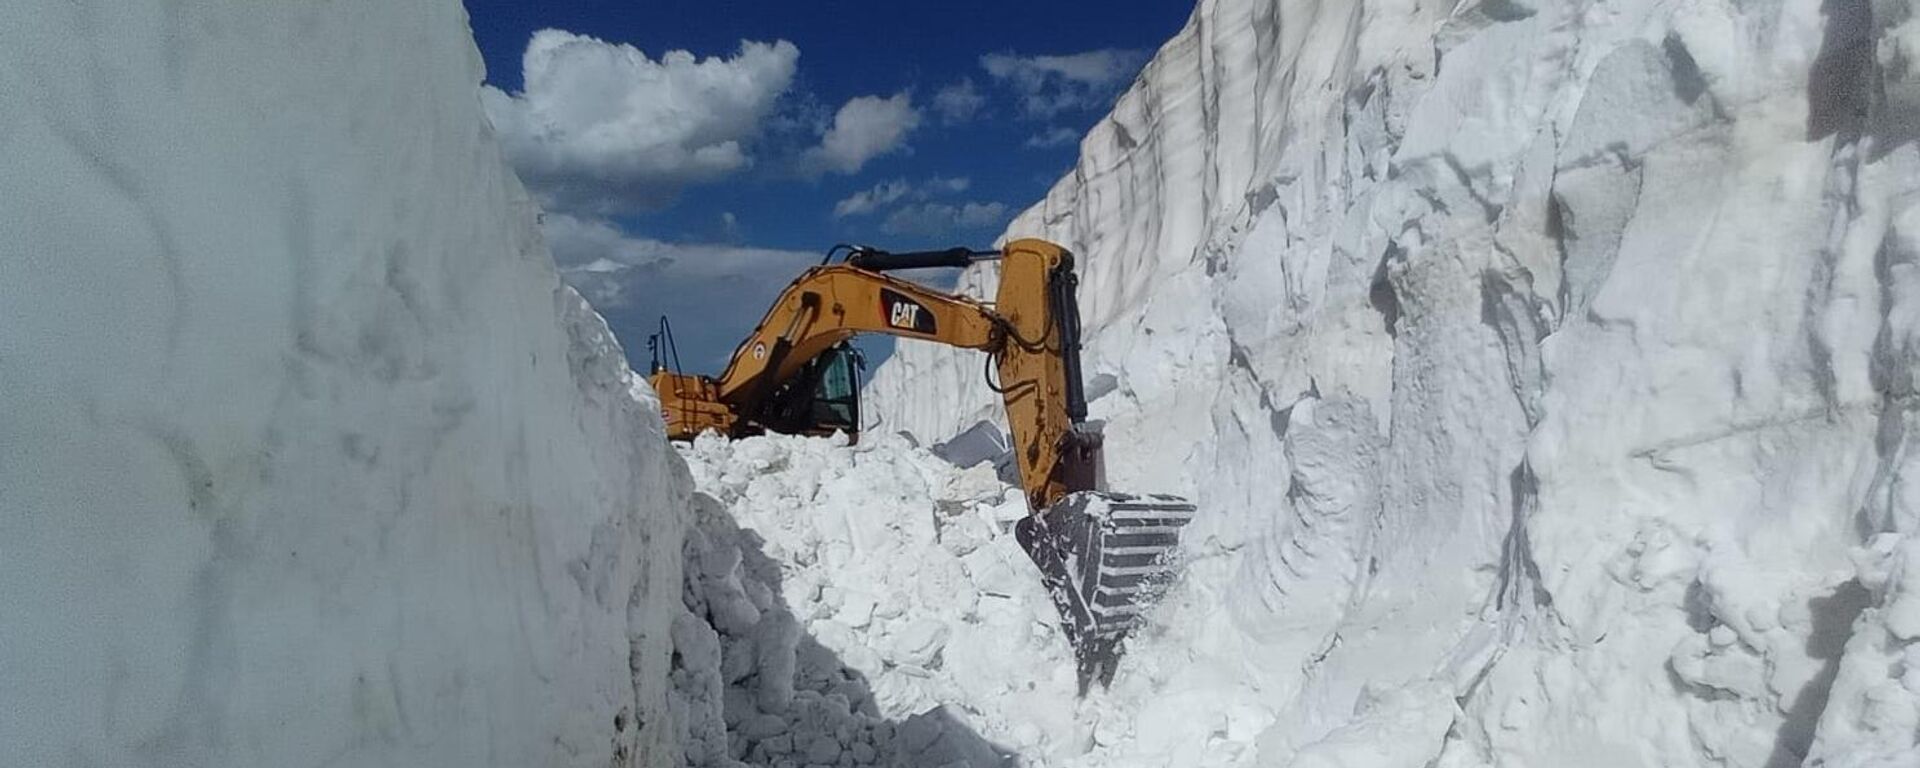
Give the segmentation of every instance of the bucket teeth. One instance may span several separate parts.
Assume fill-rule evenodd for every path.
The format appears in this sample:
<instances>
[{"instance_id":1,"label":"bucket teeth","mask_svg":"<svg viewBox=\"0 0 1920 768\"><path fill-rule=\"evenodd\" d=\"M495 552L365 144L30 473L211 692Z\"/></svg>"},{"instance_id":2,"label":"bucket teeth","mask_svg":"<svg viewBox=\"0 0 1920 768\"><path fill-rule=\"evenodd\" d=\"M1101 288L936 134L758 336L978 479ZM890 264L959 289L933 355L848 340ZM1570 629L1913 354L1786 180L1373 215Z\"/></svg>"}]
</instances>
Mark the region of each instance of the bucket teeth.
<instances>
[{"instance_id":1,"label":"bucket teeth","mask_svg":"<svg viewBox=\"0 0 1920 768\"><path fill-rule=\"evenodd\" d=\"M1043 514L1023 519L1016 527L1016 537L1039 568L1062 618L1062 627L1075 650L1078 663L1080 691L1083 695L1095 678L1105 685L1111 680L1118 657L1118 644L1140 623L1142 616L1175 575L1170 555L1178 545L1180 529L1191 520L1195 507L1181 498L1162 495L1134 496L1096 492L1079 492L1066 497Z\"/></svg>"}]
</instances>

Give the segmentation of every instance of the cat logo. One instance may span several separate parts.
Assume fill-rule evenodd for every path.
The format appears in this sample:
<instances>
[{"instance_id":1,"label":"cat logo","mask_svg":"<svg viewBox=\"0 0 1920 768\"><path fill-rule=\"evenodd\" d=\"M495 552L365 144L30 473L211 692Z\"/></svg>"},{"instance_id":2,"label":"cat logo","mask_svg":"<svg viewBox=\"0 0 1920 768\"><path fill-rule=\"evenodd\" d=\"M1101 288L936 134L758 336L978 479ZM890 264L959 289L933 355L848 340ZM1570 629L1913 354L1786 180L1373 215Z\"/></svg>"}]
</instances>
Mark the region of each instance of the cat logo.
<instances>
[{"instance_id":1,"label":"cat logo","mask_svg":"<svg viewBox=\"0 0 1920 768\"><path fill-rule=\"evenodd\" d=\"M881 315L891 328L932 335L936 333L936 322L931 312L922 304L904 295L889 289L882 289L880 293L881 303Z\"/></svg>"},{"instance_id":2,"label":"cat logo","mask_svg":"<svg viewBox=\"0 0 1920 768\"><path fill-rule=\"evenodd\" d=\"M909 328L913 327L919 316L920 307L910 303L902 302L892 305L890 323L896 327Z\"/></svg>"}]
</instances>

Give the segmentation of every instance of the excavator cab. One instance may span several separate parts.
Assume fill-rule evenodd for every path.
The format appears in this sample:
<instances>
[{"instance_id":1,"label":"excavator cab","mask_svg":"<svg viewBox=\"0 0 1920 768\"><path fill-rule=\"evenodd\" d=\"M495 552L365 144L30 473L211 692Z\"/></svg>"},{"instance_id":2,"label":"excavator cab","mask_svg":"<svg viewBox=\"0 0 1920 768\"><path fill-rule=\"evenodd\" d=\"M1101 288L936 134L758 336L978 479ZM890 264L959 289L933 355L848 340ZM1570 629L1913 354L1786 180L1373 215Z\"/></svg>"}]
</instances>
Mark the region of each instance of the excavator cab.
<instances>
[{"instance_id":1,"label":"excavator cab","mask_svg":"<svg viewBox=\"0 0 1920 768\"><path fill-rule=\"evenodd\" d=\"M839 430L857 442L860 423L859 395L860 373L866 366L860 351L848 342L841 342L807 363L797 375L785 381L765 399L759 412L751 417L752 422L762 430L776 433L827 436Z\"/></svg>"},{"instance_id":2,"label":"excavator cab","mask_svg":"<svg viewBox=\"0 0 1920 768\"><path fill-rule=\"evenodd\" d=\"M857 442L859 432L861 375L866 367L864 356L857 347L846 341L838 342L807 362L794 374L783 380L753 407L739 414L719 402L717 383L709 377L681 373L669 319L661 316L658 331L646 339L651 354L650 378L662 402L663 416L674 439L687 439L708 430L740 436L769 432L823 437L841 431Z\"/></svg>"}]
</instances>

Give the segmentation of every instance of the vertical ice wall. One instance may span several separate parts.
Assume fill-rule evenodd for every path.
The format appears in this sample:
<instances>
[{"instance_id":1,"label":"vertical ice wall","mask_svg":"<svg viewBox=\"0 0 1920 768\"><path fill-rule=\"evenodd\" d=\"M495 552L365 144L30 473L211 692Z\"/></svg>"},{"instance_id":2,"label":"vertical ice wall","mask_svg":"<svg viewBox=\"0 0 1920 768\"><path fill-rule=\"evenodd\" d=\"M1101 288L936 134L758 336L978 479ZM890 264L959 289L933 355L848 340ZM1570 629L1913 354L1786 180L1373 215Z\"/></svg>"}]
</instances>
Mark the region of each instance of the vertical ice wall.
<instances>
[{"instance_id":1,"label":"vertical ice wall","mask_svg":"<svg viewBox=\"0 0 1920 768\"><path fill-rule=\"evenodd\" d=\"M1893 765L1919 761L1920 583L1912 493L1915 263L1920 257L1920 24L1908 3L1861 0L1373 3L1207 0L1082 144L1081 164L1007 233L1059 240L1081 257L1094 417L1107 420L1108 475L1117 489L1189 493L1203 509L1188 537L1188 579L1115 688L1129 753L1149 765L1255 718L1263 729L1252 761L1285 765ZM905 342L870 387L884 423L933 440L994 409L972 358Z\"/></svg>"},{"instance_id":2,"label":"vertical ice wall","mask_svg":"<svg viewBox=\"0 0 1920 768\"><path fill-rule=\"evenodd\" d=\"M376 0L130 3L90 1L13 4L0 33L0 387L0 761L10 765L635 765L679 762L664 713L686 491L684 468L666 456L658 422L599 317L557 281L535 225L536 210L501 161L477 100L482 67L456 0L395 3Z\"/></svg>"}]
</instances>

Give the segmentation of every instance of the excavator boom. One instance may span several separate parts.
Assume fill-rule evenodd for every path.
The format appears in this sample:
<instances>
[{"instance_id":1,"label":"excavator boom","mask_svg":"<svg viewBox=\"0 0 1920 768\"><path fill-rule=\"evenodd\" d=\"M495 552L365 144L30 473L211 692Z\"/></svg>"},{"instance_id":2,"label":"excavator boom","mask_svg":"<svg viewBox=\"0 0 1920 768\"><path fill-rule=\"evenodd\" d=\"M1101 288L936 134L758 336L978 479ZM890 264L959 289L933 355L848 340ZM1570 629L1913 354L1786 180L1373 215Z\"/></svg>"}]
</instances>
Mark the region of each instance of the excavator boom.
<instances>
[{"instance_id":1,"label":"excavator boom","mask_svg":"<svg viewBox=\"0 0 1920 768\"><path fill-rule=\"evenodd\" d=\"M660 395L670 439L689 439L709 429L737 437L767 431L817 434L839 429L858 436L858 415L836 405L857 404L857 392L839 393L837 368L852 354L846 340L859 333L880 333L980 350L988 355L995 375L988 382L1002 397L1017 464L1031 514L1016 525L1016 538L1041 570L1078 658L1082 693L1092 681L1109 682L1117 662L1118 646L1174 572L1168 560L1194 507L1177 497L1112 494L1098 489L1101 437L1088 423L1080 362L1080 327L1072 255L1041 239L1011 241L998 253L963 249L910 253L854 249L844 262L812 267L786 288L718 377L686 375L662 366L658 340L652 382ZM993 304L939 291L886 274L893 270L961 266L986 258L1000 261L1000 284Z\"/></svg>"}]
</instances>

